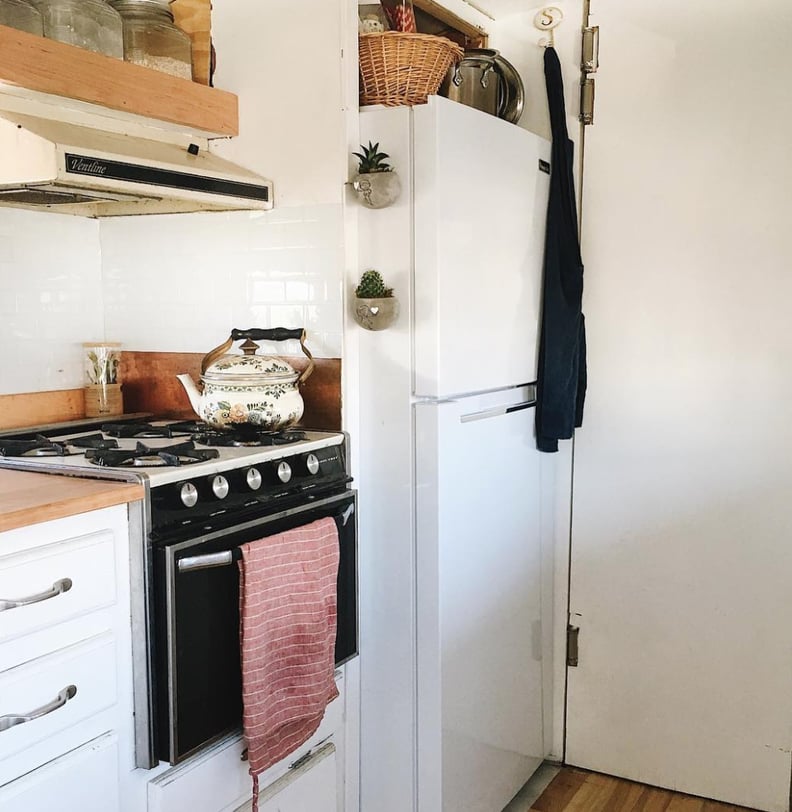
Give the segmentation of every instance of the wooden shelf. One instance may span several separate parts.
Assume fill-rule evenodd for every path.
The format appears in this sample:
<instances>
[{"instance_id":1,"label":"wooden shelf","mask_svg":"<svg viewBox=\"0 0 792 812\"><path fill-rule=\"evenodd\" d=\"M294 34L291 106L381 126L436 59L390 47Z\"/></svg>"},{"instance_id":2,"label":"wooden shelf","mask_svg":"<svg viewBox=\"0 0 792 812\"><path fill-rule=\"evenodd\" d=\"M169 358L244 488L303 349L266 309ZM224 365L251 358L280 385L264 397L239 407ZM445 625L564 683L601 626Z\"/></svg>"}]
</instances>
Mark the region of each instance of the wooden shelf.
<instances>
[{"instance_id":1,"label":"wooden shelf","mask_svg":"<svg viewBox=\"0 0 792 812\"><path fill-rule=\"evenodd\" d=\"M217 136L238 136L238 99L233 94L69 45L29 34L0 25L0 95L5 84L31 91L97 105L107 109L133 114Z\"/></svg>"},{"instance_id":2,"label":"wooden shelf","mask_svg":"<svg viewBox=\"0 0 792 812\"><path fill-rule=\"evenodd\" d=\"M418 31L424 33L447 37L465 49L487 47L488 41L487 32L461 18L434 0L413 0Z\"/></svg>"}]
</instances>

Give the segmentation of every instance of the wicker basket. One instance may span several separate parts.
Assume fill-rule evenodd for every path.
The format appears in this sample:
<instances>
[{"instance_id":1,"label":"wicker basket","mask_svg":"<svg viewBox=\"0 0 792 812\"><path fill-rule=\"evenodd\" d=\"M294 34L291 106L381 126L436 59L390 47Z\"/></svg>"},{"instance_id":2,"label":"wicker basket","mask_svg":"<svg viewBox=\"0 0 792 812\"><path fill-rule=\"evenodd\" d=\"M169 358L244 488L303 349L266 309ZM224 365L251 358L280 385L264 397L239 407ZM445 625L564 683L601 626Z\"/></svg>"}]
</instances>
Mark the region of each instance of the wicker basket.
<instances>
[{"instance_id":1,"label":"wicker basket","mask_svg":"<svg viewBox=\"0 0 792 812\"><path fill-rule=\"evenodd\" d=\"M359 38L360 83L360 105L382 104L388 106L411 105L426 103L428 95L436 93L449 68L463 56L463 50L448 39L432 35L395 32L361 34Z\"/></svg>"}]
</instances>

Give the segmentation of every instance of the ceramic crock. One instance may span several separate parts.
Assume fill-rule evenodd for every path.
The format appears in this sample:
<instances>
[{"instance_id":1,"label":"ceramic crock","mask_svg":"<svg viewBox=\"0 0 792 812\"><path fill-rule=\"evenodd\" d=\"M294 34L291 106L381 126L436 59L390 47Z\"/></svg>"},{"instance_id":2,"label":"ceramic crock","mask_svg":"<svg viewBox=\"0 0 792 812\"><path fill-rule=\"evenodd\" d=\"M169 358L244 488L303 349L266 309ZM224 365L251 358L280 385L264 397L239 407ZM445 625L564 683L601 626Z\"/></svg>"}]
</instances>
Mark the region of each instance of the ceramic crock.
<instances>
[{"instance_id":1,"label":"ceramic crock","mask_svg":"<svg viewBox=\"0 0 792 812\"><path fill-rule=\"evenodd\" d=\"M251 424L267 430L280 430L297 423L302 416L304 407L300 386L313 372L314 364L310 353L305 346L305 331L301 328L295 329L276 328L266 329L233 330L228 340L208 353L202 361L201 390L188 374L177 376L187 392L192 407L201 420L218 429L230 428L238 424ZM256 355L258 347L254 340L280 341L297 338L310 363L301 374L280 357ZM243 340L242 355L227 353L234 341Z\"/></svg>"}]
</instances>

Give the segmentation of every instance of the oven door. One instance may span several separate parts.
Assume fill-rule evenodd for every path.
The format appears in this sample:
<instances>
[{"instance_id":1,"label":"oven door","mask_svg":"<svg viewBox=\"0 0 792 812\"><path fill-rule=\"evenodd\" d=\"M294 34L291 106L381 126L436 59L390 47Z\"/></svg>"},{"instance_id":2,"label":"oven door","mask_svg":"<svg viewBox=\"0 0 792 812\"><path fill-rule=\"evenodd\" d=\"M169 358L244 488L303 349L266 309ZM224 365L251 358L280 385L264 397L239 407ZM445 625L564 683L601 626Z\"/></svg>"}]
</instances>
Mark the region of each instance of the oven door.
<instances>
[{"instance_id":1,"label":"oven door","mask_svg":"<svg viewBox=\"0 0 792 812\"><path fill-rule=\"evenodd\" d=\"M240 728L242 715L239 631L239 574L236 562L231 565L229 553L243 544L327 517L335 517L339 532L338 627L335 651L336 665L357 654L357 573L355 491L349 491L227 529L173 544L163 543L154 549L155 617L156 736L158 757L174 765L226 733ZM201 568L192 568L196 562L185 561L181 571L179 561L213 554Z\"/></svg>"}]
</instances>

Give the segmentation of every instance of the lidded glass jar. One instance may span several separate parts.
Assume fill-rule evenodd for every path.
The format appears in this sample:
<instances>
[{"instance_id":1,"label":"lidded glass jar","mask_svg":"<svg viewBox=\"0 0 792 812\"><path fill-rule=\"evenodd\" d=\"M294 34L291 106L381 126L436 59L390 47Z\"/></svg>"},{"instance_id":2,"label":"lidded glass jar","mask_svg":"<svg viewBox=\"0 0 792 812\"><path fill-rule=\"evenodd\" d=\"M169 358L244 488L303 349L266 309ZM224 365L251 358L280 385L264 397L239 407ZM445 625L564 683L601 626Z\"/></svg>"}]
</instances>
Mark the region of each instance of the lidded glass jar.
<instances>
[{"instance_id":1,"label":"lidded glass jar","mask_svg":"<svg viewBox=\"0 0 792 812\"><path fill-rule=\"evenodd\" d=\"M189 36L174 24L174 17L169 7L169 0L110 0L111 5L119 12L123 19L124 59L130 62L167 73L188 80L192 80L192 44Z\"/></svg>"},{"instance_id":2,"label":"lidded glass jar","mask_svg":"<svg viewBox=\"0 0 792 812\"><path fill-rule=\"evenodd\" d=\"M37 8L42 15L44 36L72 45L121 59L123 55L123 34L121 16L103 0L30 0Z\"/></svg>"},{"instance_id":3,"label":"lidded glass jar","mask_svg":"<svg viewBox=\"0 0 792 812\"><path fill-rule=\"evenodd\" d=\"M0 0L0 24L40 36L43 36L43 25L41 15L36 8L24 0Z\"/></svg>"}]
</instances>

